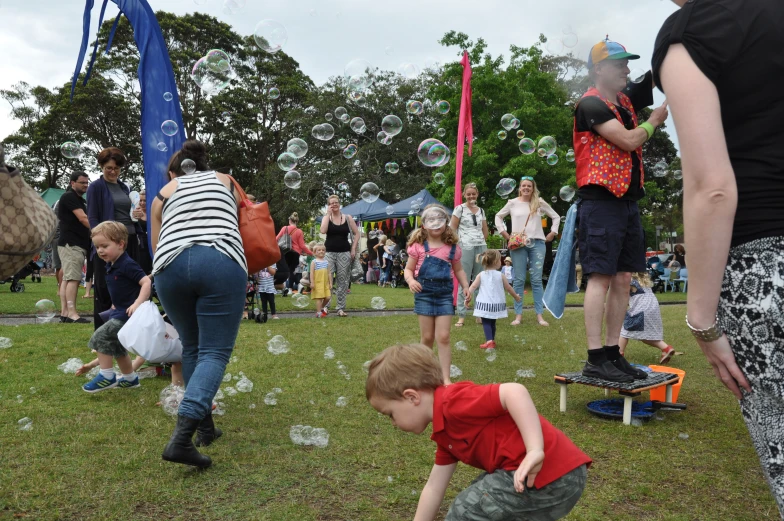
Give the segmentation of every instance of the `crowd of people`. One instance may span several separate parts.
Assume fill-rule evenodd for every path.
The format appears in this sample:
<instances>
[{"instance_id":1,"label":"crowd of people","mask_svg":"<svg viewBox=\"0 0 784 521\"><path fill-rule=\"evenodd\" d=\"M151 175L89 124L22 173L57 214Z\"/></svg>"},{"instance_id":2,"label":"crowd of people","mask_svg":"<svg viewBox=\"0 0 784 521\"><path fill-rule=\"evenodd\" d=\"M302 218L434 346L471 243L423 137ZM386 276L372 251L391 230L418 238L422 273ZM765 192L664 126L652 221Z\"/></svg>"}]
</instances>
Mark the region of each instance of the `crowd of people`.
<instances>
[{"instance_id":1,"label":"crowd of people","mask_svg":"<svg viewBox=\"0 0 784 521\"><path fill-rule=\"evenodd\" d=\"M629 61L640 58L609 38L592 46L587 64L594 84L575 107L573 132L577 189L575 235L583 272L589 276L583 305L588 359L581 373L611 383L634 384L648 375L627 361L628 340L639 340L660 350L662 363L670 362L675 350L666 342L657 300L652 293L638 202L645 195L643 146L667 118L670 105L680 140L684 174L684 218L691 266L686 323L722 382L736 395L775 498L784 513L781 420L784 372L782 307L784 303L783 149L776 139L784 101L776 80L749 88L747 81L766 72L774 80L784 76L784 65L763 60L784 40L776 22L784 22L784 9L778 1L674 0L682 9L666 21L657 39L652 71L639 82L628 82ZM567 514L580 499L591 459L539 414L528 392L520 384L451 383L451 330L465 327L469 308L483 326L486 349L496 348L497 321L508 316L506 296L514 298L514 327L522 323L526 278L530 283L537 325L543 328L543 269L546 247L560 232L561 216L540 196L534 176L521 177L518 192L495 216L494 224L508 245L508 258L488 246L488 216L478 204L479 190L472 182L463 189L464 202L450 212L437 203L423 209L420 226L407 239L402 277L413 296L421 344L388 347L370 363L366 387L368 403L402 430L421 434L431 423L437 448L435 463L420 498L416 519L434 519L458 460L486 471L457 497L445 519L557 519ZM127 159L119 148L106 148L97 157L102 176L90 184L85 172L74 172L58 206L62 321L84 323L74 304L85 263L92 266L95 331L89 344L97 353L100 373L83 388L88 392L139 386L138 375L117 333L154 288L182 343L182 376L185 387L174 431L162 454L165 460L205 468L212 462L195 447L210 445L223 434L212 419L212 401L220 385L239 330L248 291L247 265L238 224L238 194L232 178L210 168L205 145L192 139L170 158L167 183L152 200L148 250L146 205L133 206L128 186L119 179ZM334 297L336 315L346 317L346 297L356 265L368 283L375 264L379 267L378 285L390 284L401 244L383 235L359 258L360 232L353 217L342 212L339 197L331 195L319 229L325 240L306 244L295 212L277 234L282 260L253 275L267 321L268 304L274 320L276 291L308 292L316 304L316 317L325 317ZM656 85L669 97L641 123L638 111L652 104ZM665 265L686 267L685 248L680 245ZM195 173L183 172L185 160L195 163ZM111 368L116 359L122 373L118 378Z\"/></svg>"}]
</instances>

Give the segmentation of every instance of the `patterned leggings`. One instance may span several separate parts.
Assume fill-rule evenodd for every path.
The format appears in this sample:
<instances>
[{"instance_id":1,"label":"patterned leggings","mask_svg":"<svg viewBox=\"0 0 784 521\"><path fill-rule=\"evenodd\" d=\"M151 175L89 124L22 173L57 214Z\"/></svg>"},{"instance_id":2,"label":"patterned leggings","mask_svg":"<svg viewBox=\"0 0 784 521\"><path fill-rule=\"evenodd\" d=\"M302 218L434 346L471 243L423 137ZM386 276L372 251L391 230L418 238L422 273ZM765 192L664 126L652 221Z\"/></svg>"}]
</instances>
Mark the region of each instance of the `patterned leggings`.
<instances>
[{"instance_id":1,"label":"patterned leggings","mask_svg":"<svg viewBox=\"0 0 784 521\"><path fill-rule=\"evenodd\" d=\"M346 305L346 296L349 285L352 261L350 252L327 252L326 257L328 261L328 268L331 276L336 272L336 281L333 290L337 297L337 302L336 311L344 310Z\"/></svg>"},{"instance_id":2,"label":"patterned leggings","mask_svg":"<svg viewBox=\"0 0 784 521\"><path fill-rule=\"evenodd\" d=\"M740 403L742 413L768 482L781 514L784 519L784 266L784 236L754 240L731 249L722 285L719 310L719 325L726 333L738 365L750 383L753 392L744 396Z\"/></svg>"}]
</instances>

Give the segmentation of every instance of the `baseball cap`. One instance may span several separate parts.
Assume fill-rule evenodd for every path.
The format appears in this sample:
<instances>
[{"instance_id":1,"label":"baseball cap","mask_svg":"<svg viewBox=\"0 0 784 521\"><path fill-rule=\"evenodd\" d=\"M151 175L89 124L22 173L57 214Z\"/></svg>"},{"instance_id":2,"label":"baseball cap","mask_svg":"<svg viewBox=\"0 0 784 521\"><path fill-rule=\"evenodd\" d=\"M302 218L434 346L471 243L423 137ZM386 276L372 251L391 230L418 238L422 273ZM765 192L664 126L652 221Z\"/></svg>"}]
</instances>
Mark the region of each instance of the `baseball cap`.
<instances>
[{"instance_id":1,"label":"baseball cap","mask_svg":"<svg viewBox=\"0 0 784 521\"><path fill-rule=\"evenodd\" d=\"M624 46L616 42L605 39L592 47L588 59L588 69L593 68L594 65L606 59L617 60L627 59L632 60L640 59L639 55L629 53Z\"/></svg>"}]
</instances>

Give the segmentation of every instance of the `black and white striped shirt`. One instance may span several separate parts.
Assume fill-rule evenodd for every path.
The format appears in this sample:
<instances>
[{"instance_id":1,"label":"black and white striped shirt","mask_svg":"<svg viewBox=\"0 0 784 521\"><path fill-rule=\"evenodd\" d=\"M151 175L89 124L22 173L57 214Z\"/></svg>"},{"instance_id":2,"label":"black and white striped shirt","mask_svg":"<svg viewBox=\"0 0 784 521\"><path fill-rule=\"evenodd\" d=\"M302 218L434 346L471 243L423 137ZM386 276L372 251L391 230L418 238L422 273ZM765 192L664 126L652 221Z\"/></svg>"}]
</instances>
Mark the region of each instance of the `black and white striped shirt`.
<instances>
[{"instance_id":1,"label":"black and white striped shirt","mask_svg":"<svg viewBox=\"0 0 784 521\"><path fill-rule=\"evenodd\" d=\"M247 271L247 265L238 225L238 212L234 196L218 179L215 171L194 173L176 178L179 183L174 193L165 203L162 214L162 221L157 250L155 254L152 275L159 273L185 249L194 245L204 245L213 247L235 261Z\"/></svg>"}]
</instances>

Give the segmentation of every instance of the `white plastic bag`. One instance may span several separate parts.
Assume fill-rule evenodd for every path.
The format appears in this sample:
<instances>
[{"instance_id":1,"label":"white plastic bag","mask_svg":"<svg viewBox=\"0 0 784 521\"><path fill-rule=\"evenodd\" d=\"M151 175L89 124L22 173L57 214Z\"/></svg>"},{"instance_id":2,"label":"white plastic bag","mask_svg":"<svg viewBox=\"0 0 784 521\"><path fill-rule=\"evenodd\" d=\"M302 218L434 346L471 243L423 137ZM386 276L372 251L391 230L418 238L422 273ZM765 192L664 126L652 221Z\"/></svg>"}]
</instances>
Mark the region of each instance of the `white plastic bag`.
<instances>
[{"instance_id":1,"label":"white plastic bag","mask_svg":"<svg viewBox=\"0 0 784 521\"><path fill-rule=\"evenodd\" d=\"M137 355L152 363L168 363L181 361L182 353L182 348L178 338L172 338L167 333L167 326L160 314L157 307L150 300L141 304L117 334L120 342L129 352Z\"/></svg>"}]
</instances>

